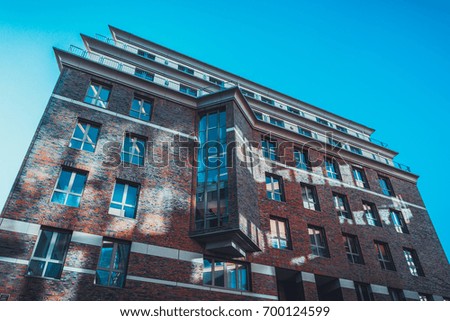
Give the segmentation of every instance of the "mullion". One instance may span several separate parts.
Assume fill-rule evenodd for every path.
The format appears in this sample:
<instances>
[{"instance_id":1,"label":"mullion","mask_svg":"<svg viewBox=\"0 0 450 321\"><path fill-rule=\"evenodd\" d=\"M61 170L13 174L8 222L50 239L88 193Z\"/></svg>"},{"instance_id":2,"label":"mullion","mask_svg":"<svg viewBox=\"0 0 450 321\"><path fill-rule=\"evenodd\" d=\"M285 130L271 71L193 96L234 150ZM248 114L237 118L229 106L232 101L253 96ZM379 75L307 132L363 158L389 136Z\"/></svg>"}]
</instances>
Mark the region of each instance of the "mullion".
<instances>
[{"instance_id":1,"label":"mullion","mask_svg":"<svg viewBox=\"0 0 450 321\"><path fill-rule=\"evenodd\" d=\"M67 202L68 197L72 188L74 180L75 180L76 172L72 172L71 175L68 186L66 195L65 196L64 204L68 203Z\"/></svg>"},{"instance_id":2,"label":"mullion","mask_svg":"<svg viewBox=\"0 0 450 321\"><path fill-rule=\"evenodd\" d=\"M117 243L115 242L113 242L113 249L111 257L110 266L110 268L108 270L108 286L110 286L110 283L113 270L114 262L117 249Z\"/></svg>"}]
</instances>

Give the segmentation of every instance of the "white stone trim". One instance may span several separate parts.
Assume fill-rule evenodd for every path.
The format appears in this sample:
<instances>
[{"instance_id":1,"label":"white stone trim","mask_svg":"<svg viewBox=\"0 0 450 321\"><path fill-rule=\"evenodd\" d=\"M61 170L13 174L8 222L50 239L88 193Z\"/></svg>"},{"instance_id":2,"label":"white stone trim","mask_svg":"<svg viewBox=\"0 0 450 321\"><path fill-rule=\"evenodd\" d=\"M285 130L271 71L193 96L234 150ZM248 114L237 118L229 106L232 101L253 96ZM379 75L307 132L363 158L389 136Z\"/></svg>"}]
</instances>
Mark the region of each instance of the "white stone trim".
<instances>
[{"instance_id":1,"label":"white stone trim","mask_svg":"<svg viewBox=\"0 0 450 321\"><path fill-rule=\"evenodd\" d=\"M72 242L90 245L97 246L102 246L102 236L86 233L77 231L73 231L71 241Z\"/></svg>"},{"instance_id":2,"label":"white stone trim","mask_svg":"<svg viewBox=\"0 0 450 321\"><path fill-rule=\"evenodd\" d=\"M27 265L30 263L28 262L30 261L21 259L6 257L0 256L0 261L3 262L15 264Z\"/></svg>"},{"instance_id":3,"label":"white stone trim","mask_svg":"<svg viewBox=\"0 0 450 321\"><path fill-rule=\"evenodd\" d=\"M242 295L252 297L260 298L270 300L278 300L278 296L268 295L266 294L262 294L250 292L242 292Z\"/></svg>"},{"instance_id":4,"label":"white stone trim","mask_svg":"<svg viewBox=\"0 0 450 321\"><path fill-rule=\"evenodd\" d=\"M273 266L264 265L255 263L251 263L251 272L270 276L276 276L275 269Z\"/></svg>"},{"instance_id":5,"label":"white stone trim","mask_svg":"<svg viewBox=\"0 0 450 321\"><path fill-rule=\"evenodd\" d=\"M203 254L201 253L192 252L188 251L180 250L179 251L178 259L184 261L201 264L203 264Z\"/></svg>"},{"instance_id":6,"label":"white stone trim","mask_svg":"<svg viewBox=\"0 0 450 321\"><path fill-rule=\"evenodd\" d=\"M96 274L96 272L95 270L80 268L74 267L64 266L63 271L66 271L80 273L94 275Z\"/></svg>"},{"instance_id":7,"label":"white stone trim","mask_svg":"<svg viewBox=\"0 0 450 321\"><path fill-rule=\"evenodd\" d=\"M354 281L346 279L343 279L339 278L339 283L341 288L355 289Z\"/></svg>"},{"instance_id":8,"label":"white stone trim","mask_svg":"<svg viewBox=\"0 0 450 321\"><path fill-rule=\"evenodd\" d=\"M374 293L386 295L389 295L389 292L387 287L385 286L373 284L370 284L372 292Z\"/></svg>"},{"instance_id":9,"label":"white stone trim","mask_svg":"<svg viewBox=\"0 0 450 321\"><path fill-rule=\"evenodd\" d=\"M444 301L444 300L443 296L437 295L433 295L432 298L433 296L433 301Z\"/></svg>"},{"instance_id":10,"label":"white stone trim","mask_svg":"<svg viewBox=\"0 0 450 321\"><path fill-rule=\"evenodd\" d=\"M16 220L6 218L2 218L0 222L0 230L10 231L13 232L26 234L33 235L38 235L40 229L40 225L38 224L32 223Z\"/></svg>"},{"instance_id":11,"label":"white stone trim","mask_svg":"<svg viewBox=\"0 0 450 321\"><path fill-rule=\"evenodd\" d=\"M404 295L406 299L419 300L419 296L418 292L414 291L407 290L403 290Z\"/></svg>"},{"instance_id":12,"label":"white stone trim","mask_svg":"<svg viewBox=\"0 0 450 321\"><path fill-rule=\"evenodd\" d=\"M197 140L197 137L177 131L164 127L155 124L150 122L146 122L132 117L117 113L111 111L103 108L94 106L86 103L69 98L56 94L52 94L51 97L67 102L97 111L101 112L124 119L131 121L154 128L187 138Z\"/></svg>"},{"instance_id":13,"label":"white stone trim","mask_svg":"<svg viewBox=\"0 0 450 321\"><path fill-rule=\"evenodd\" d=\"M303 282L307 282L316 283L315 276L313 273L305 272L302 271L301 274L302 280Z\"/></svg>"}]
</instances>

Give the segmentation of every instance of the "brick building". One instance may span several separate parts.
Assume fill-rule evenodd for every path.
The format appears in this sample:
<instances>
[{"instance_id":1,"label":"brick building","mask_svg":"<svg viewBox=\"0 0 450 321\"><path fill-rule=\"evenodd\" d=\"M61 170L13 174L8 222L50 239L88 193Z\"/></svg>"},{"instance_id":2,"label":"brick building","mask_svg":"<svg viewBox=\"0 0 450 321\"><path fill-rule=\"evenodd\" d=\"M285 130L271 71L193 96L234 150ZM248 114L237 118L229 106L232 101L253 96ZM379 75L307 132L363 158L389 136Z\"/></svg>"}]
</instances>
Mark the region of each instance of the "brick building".
<instances>
[{"instance_id":1,"label":"brick building","mask_svg":"<svg viewBox=\"0 0 450 321\"><path fill-rule=\"evenodd\" d=\"M113 38L82 36L86 49L71 47L69 51L54 49L61 73L0 218L0 292L3 299L20 300L404 300L441 300L450 297L449 265L416 185L418 176L392 159L398 154L370 137L374 130L113 27L109 27Z\"/></svg>"}]
</instances>

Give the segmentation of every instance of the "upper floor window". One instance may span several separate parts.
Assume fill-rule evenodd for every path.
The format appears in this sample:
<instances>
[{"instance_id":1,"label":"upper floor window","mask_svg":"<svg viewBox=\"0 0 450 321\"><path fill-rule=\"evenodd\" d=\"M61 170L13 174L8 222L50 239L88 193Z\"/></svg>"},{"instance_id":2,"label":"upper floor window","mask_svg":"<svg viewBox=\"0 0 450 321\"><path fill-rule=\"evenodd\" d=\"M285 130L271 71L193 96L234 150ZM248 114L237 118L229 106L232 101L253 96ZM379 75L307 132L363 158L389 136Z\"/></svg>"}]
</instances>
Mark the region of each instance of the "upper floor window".
<instances>
[{"instance_id":1,"label":"upper floor window","mask_svg":"<svg viewBox=\"0 0 450 321\"><path fill-rule=\"evenodd\" d=\"M296 168L302 169L304 170L311 171L311 167L308 155L308 152L305 150L301 150L295 149L294 152L294 156L295 164Z\"/></svg>"},{"instance_id":2,"label":"upper floor window","mask_svg":"<svg viewBox=\"0 0 450 321\"><path fill-rule=\"evenodd\" d=\"M382 193L387 196L395 196L392 186L388 177L379 176L379 183L382 190Z\"/></svg>"},{"instance_id":3,"label":"upper floor window","mask_svg":"<svg viewBox=\"0 0 450 321\"><path fill-rule=\"evenodd\" d=\"M337 125L336 124L336 129L342 132L347 133L348 133L348 132L347 128Z\"/></svg>"},{"instance_id":4,"label":"upper floor window","mask_svg":"<svg viewBox=\"0 0 450 321\"><path fill-rule=\"evenodd\" d=\"M262 121L263 119L263 114L259 112L254 111L255 116L257 119Z\"/></svg>"},{"instance_id":5,"label":"upper floor window","mask_svg":"<svg viewBox=\"0 0 450 321\"><path fill-rule=\"evenodd\" d=\"M211 76L209 76L209 81L221 87L224 87L224 81L218 79Z\"/></svg>"},{"instance_id":6,"label":"upper floor window","mask_svg":"<svg viewBox=\"0 0 450 321\"><path fill-rule=\"evenodd\" d=\"M128 267L128 261L130 249L130 243L127 242L109 239L103 239L102 246L97 266L95 284L112 287L123 287L125 283L127 267Z\"/></svg>"},{"instance_id":7,"label":"upper floor window","mask_svg":"<svg viewBox=\"0 0 450 321\"><path fill-rule=\"evenodd\" d=\"M85 97L84 102L97 106L104 108L107 108L108 103L111 89L111 87L109 86L98 84L100 83L91 82Z\"/></svg>"},{"instance_id":8,"label":"upper floor window","mask_svg":"<svg viewBox=\"0 0 450 321\"><path fill-rule=\"evenodd\" d=\"M363 154L361 149L357 147L353 146L350 145L349 148L350 146L350 151L353 153L360 155L362 155Z\"/></svg>"},{"instance_id":9,"label":"upper floor window","mask_svg":"<svg viewBox=\"0 0 450 321\"><path fill-rule=\"evenodd\" d=\"M151 117L151 112L153 103L149 100L144 99L135 97L133 101L131 106L129 115L134 118L140 119L146 121L150 121Z\"/></svg>"},{"instance_id":10,"label":"upper floor window","mask_svg":"<svg viewBox=\"0 0 450 321\"><path fill-rule=\"evenodd\" d=\"M278 119L273 117L270 117L270 123L279 127L283 127L283 129L285 125L283 120Z\"/></svg>"},{"instance_id":11,"label":"upper floor window","mask_svg":"<svg viewBox=\"0 0 450 321\"><path fill-rule=\"evenodd\" d=\"M63 168L61 172L57 183L55 187L51 201L57 203L69 206L75 207L79 207L80 202L83 191L85 186L86 178L87 174L69 169Z\"/></svg>"},{"instance_id":12,"label":"upper floor window","mask_svg":"<svg viewBox=\"0 0 450 321\"><path fill-rule=\"evenodd\" d=\"M154 61L156 58L156 56L145 51L139 49L137 54L140 56L141 56L147 59L152 60Z\"/></svg>"},{"instance_id":13,"label":"upper floor window","mask_svg":"<svg viewBox=\"0 0 450 321\"><path fill-rule=\"evenodd\" d=\"M281 177L269 174L266 173L266 192L267 198L278 201L284 201L284 193L282 185L282 181Z\"/></svg>"},{"instance_id":14,"label":"upper floor window","mask_svg":"<svg viewBox=\"0 0 450 321\"><path fill-rule=\"evenodd\" d=\"M288 224L288 222L286 219L274 217L271 217L270 220L271 242L271 247L279 249L287 249L291 248Z\"/></svg>"},{"instance_id":15,"label":"upper floor window","mask_svg":"<svg viewBox=\"0 0 450 321\"><path fill-rule=\"evenodd\" d=\"M335 193L333 193L333 197L334 203L335 208L339 217L342 218L346 219L351 220L353 219L352 214L349 207L348 201L346 196L341 194Z\"/></svg>"},{"instance_id":16,"label":"upper floor window","mask_svg":"<svg viewBox=\"0 0 450 321\"><path fill-rule=\"evenodd\" d=\"M197 97L198 93L199 92L195 89L185 85L180 84L180 92L185 93L192 96Z\"/></svg>"},{"instance_id":17,"label":"upper floor window","mask_svg":"<svg viewBox=\"0 0 450 321\"><path fill-rule=\"evenodd\" d=\"M368 189L369 187L368 183L364 170L362 169L357 168L353 167L352 170L354 179L356 186Z\"/></svg>"},{"instance_id":18,"label":"upper floor window","mask_svg":"<svg viewBox=\"0 0 450 321\"><path fill-rule=\"evenodd\" d=\"M194 75L194 70L185 66L181 65L178 65L178 70L179 70L188 74L193 75Z\"/></svg>"},{"instance_id":19,"label":"upper floor window","mask_svg":"<svg viewBox=\"0 0 450 321\"><path fill-rule=\"evenodd\" d=\"M320 227L309 225L308 226L308 232L310 239L310 244L311 250L313 255L324 257L329 257L329 252L328 248L324 229Z\"/></svg>"},{"instance_id":20,"label":"upper floor window","mask_svg":"<svg viewBox=\"0 0 450 321\"><path fill-rule=\"evenodd\" d=\"M303 183L301 184L302 192L303 206L307 209L318 211L320 211L320 207L316 190L315 186L309 185Z\"/></svg>"},{"instance_id":21,"label":"upper floor window","mask_svg":"<svg viewBox=\"0 0 450 321\"><path fill-rule=\"evenodd\" d=\"M402 213L398 211L391 209L390 212L391 218L393 222L395 228L398 233L409 233L408 229L403 217Z\"/></svg>"},{"instance_id":22,"label":"upper floor window","mask_svg":"<svg viewBox=\"0 0 450 321\"><path fill-rule=\"evenodd\" d=\"M268 97L261 96L261 101L268 104L272 105L276 105L275 104L274 100L267 98Z\"/></svg>"},{"instance_id":23,"label":"upper floor window","mask_svg":"<svg viewBox=\"0 0 450 321\"><path fill-rule=\"evenodd\" d=\"M249 270L248 265L242 262L234 262L211 258L204 258L203 263L203 284L206 285L248 291L249 289Z\"/></svg>"},{"instance_id":24,"label":"upper floor window","mask_svg":"<svg viewBox=\"0 0 450 321\"><path fill-rule=\"evenodd\" d=\"M329 144L333 146L338 148L342 148L342 143L334 139L330 138L328 138L328 140Z\"/></svg>"},{"instance_id":25,"label":"upper floor window","mask_svg":"<svg viewBox=\"0 0 450 321\"><path fill-rule=\"evenodd\" d=\"M262 147L263 156L268 159L276 161L277 159L277 153L276 142L270 141L269 138L264 138L261 143Z\"/></svg>"},{"instance_id":26,"label":"upper floor window","mask_svg":"<svg viewBox=\"0 0 450 321\"><path fill-rule=\"evenodd\" d=\"M94 152L96 146L100 128L100 126L80 120L79 120L72 135L69 145L69 147L76 149L83 150L91 152Z\"/></svg>"},{"instance_id":27,"label":"upper floor window","mask_svg":"<svg viewBox=\"0 0 450 321\"><path fill-rule=\"evenodd\" d=\"M375 249L377 253L377 257L382 269L396 271L395 267L390 251L388 244L383 242L375 241L374 240Z\"/></svg>"},{"instance_id":28,"label":"upper floor window","mask_svg":"<svg viewBox=\"0 0 450 321\"><path fill-rule=\"evenodd\" d=\"M381 221L376 207L374 203L363 201L363 206L364 214L366 218L368 225L381 227Z\"/></svg>"},{"instance_id":29,"label":"upper floor window","mask_svg":"<svg viewBox=\"0 0 450 321\"><path fill-rule=\"evenodd\" d=\"M357 236L343 233L343 239L346 252L347 256L349 262L359 264L364 264L364 262L361 251L359 243Z\"/></svg>"},{"instance_id":30,"label":"upper floor window","mask_svg":"<svg viewBox=\"0 0 450 321\"><path fill-rule=\"evenodd\" d=\"M40 231L39 236L34 248L32 256L29 262L27 275L32 276L44 277L56 279L60 278L63 268L65 259L69 245L71 236L71 232L67 231L46 228L42 228Z\"/></svg>"},{"instance_id":31,"label":"upper floor window","mask_svg":"<svg viewBox=\"0 0 450 321\"><path fill-rule=\"evenodd\" d=\"M287 106L287 110L292 113L300 116L304 116L303 112L296 108L290 107L291 106Z\"/></svg>"},{"instance_id":32,"label":"upper floor window","mask_svg":"<svg viewBox=\"0 0 450 321\"><path fill-rule=\"evenodd\" d=\"M339 168L337 162L333 159L329 158L325 158L325 165L326 169L327 177L339 180L341 179L341 174L340 176Z\"/></svg>"},{"instance_id":33,"label":"upper floor window","mask_svg":"<svg viewBox=\"0 0 450 321\"><path fill-rule=\"evenodd\" d=\"M136 67L134 75L146 80L150 81L154 81L154 74L150 72L137 68Z\"/></svg>"},{"instance_id":34,"label":"upper floor window","mask_svg":"<svg viewBox=\"0 0 450 321\"><path fill-rule=\"evenodd\" d=\"M373 295L369 284L358 282L354 282L355 286L355 289L357 296L358 301L373 301Z\"/></svg>"},{"instance_id":35,"label":"upper floor window","mask_svg":"<svg viewBox=\"0 0 450 321\"><path fill-rule=\"evenodd\" d=\"M332 127L331 126L331 124L327 121L321 118L317 117L316 118L316 122L317 122L324 125Z\"/></svg>"},{"instance_id":36,"label":"upper floor window","mask_svg":"<svg viewBox=\"0 0 450 321\"><path fill-rule=\"evenodd\" d=\"M124 138L124 140L121 155L121 160L125 163L129 163L141 166L143 166L144 162L146 141L142 138L127 133Z\"/></svg>"},{"instance_id":37,"label":"upper floor window","mask_svg":"<svg viewBox=\"0 0 450 321\"><path fill-rule=\"evenodd\" d=\"M135 218L136 214L136 210L138 197L139 186L136 184L128 183L117 181L115 185L114 190L111 201L109 210L109 214L125 217L131 218Z\"/></svg>"},{"instance_id":38,"label":"upper floor window","mask_svg":"<svg viewBox=\"0 0 450 321\"><path fill-rule=\"evenodd\" d=\"M421 265L416 251L412 249L404 248L403 247L403 252L411 275L416 276L424 276L424 273Z\"/></svg>"},{"instance_id":39,"label":"upper floor window","mask_svg":"<svg viewBox=\"0 0 450 321\"><path fill-rule=\"evenodd\" d=\"M301 135L309 137L312 137L312 132L309 130L299 127L298 128L298 133Z\"/></svg>"},{"instance_id":40,"label":"upper floor window","mask_svg":"<svg viewBox=\"0 0 450 321\"><path fill-rule=\"evenodd\" d=\"M255 94L252 92L248 91L244 89L241 89L242 94L245 96L252 97L250 98L255 98Z\"/></svg>"}]
</instances>

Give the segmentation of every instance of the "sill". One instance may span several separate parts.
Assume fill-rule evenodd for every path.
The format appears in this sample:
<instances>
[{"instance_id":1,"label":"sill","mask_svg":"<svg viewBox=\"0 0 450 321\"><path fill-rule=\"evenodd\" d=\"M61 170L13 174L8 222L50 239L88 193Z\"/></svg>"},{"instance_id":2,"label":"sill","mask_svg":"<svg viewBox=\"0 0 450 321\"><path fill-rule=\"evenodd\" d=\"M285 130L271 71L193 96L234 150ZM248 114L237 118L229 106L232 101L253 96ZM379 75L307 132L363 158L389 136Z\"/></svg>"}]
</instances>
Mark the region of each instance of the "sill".
<instances>
[{"instance_id":1,"label":"sill","mask_svg":"<svg viewBox=\"0 0 450 321\"><path fill-rule=\"evenodd\" d=\"M93 151L89 151L85 150L72 147L69 146L67 147L73 150L76 150L82 152L90 153L95 154L96 149Z\"/></svg>"},{"instance_id":2,"label":"sill","mask_svg":"<svg viewBox=\"0 0 450 321\"><path fill-rule=\"evenodd\" d=\"M122 290L120 289L125 289L125 286L121 287L110 286L98 284L97 285L94 281L93 285L97 287L111 289L117 289Z\"/></svg>"},{"instance_id":3,"label":"sill","mask_svg":"<svg viewBox=\"0 0 450 321\"><path fill-rule=\"evenodd\" d=\"M42 276L30 275L25 274L24 277L26 278L37 279L53 281L57 281L60 282L61 280L61 278L54 278Z\"/></svg>"},{"instance_id":4,"label":"sill","mask_svg":"<svg viewBox=\"0 0 450 321\"><path fill-rule=\"evenodd\" d=\"M289 252L293 251L293 248L279 248L271 247L270 245L270 248L278 251L282 251Z\"/></svg>"},{"instance_id":5,"label":"sill","mask_svg":"<svg viewBox=\"0 0 450 321\"><path fill-rule=\"evenodd\" d=\"M229 288L220 286L210 285L202 284L202 286L209 287L213 289L218 289L223 290L232 291L237 293L242 292L252 293L252 291L248 290L244 290L232 288Z\"/></svg>"},{"instance_id":6,"label":"sill","mask_svg":"<svg viewBox=\"0 0 450 321\"><path fill-rule=\"evenodd\" d=\"M136 217L132 218L131 217L127 217L120 215L116 215L109 212L108 211L108 215L109 215L120 218L131 220L135 221L137 220Z\"/></svg>"}]
</instances>

